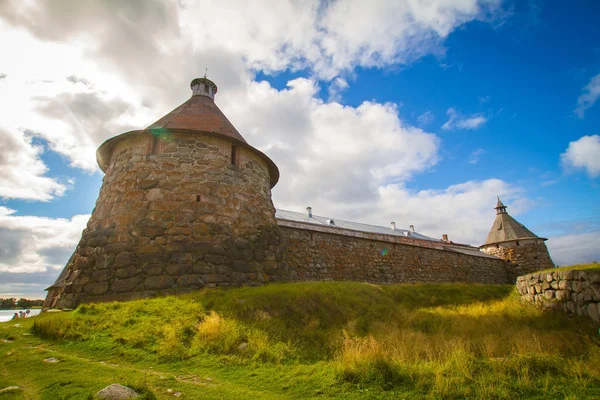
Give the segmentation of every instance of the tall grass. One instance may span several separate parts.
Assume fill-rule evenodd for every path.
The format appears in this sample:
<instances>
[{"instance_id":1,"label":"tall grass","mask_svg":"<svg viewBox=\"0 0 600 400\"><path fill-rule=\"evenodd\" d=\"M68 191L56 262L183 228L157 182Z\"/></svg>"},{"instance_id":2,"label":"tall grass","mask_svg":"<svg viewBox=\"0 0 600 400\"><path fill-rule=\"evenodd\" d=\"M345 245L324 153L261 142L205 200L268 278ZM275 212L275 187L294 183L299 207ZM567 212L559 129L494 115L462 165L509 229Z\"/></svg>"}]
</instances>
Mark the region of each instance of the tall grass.
<instances>
[{"instance_id":1,"label":"tall grass","mask_svg":"<svg viewBox=\"0 0 600 400\"><path fill-rule=\"evenodd\" d=\"M166 362L186 359L190 361L203 354L212 354L229 363L275 363L286 365L302 363L324 362L336 370L339 383L388 390L408 391L418 397L445 398L514 398L542 394L551 397L566 397L575 383L583 388L600 387L600 343L591 320L560 314L549 314L521 302L511 286L453 284L437 285L397 285L381 286L348 282L272 284L264 287L205 291L178 297L169 297L120 303L83 305L73 312L43 315L36 320L32 330L38 335L53 340L78 341L132 358L154 355Z\"/></svg>"}]
</instances>

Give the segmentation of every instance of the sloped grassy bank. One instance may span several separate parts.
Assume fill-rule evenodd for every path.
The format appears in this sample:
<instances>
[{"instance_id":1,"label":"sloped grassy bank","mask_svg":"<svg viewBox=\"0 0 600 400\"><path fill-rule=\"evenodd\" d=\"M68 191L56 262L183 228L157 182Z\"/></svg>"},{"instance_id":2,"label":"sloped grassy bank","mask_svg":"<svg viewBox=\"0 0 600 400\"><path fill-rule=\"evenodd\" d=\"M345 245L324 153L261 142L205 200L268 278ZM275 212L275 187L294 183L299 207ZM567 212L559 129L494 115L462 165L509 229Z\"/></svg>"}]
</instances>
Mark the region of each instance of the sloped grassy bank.
<instances>
[{"instance_id":1,"label":"sloped grassy bank","mask_svg":"<svg viewBox=\"0 0 600 400\"><path fill-rule=\"evenodd\" d=\"M140 380L143 371L143 386L159 398L170 396L168 386L179 387L184 398L318 398L323 397L354 398L587 398L600 395L600 343L597 330L589 320L565 315L548 315L530 305L520 303L512 286L454 284L380 286L349 282L324 282L269 285L265 287L202 291L189 295L119 303L83 305L73 312L41 315L32 322L31 331L40 345L86 361L86 368L97 368L99 360L119 363L118 371L123 382ZM95 378L87 388L83 377L79 393L92 393L100 383ZM61 395L54 380L51 393ZM16 372L20 367L17 358L11 366Z\"/></svg>"}]
</instances>

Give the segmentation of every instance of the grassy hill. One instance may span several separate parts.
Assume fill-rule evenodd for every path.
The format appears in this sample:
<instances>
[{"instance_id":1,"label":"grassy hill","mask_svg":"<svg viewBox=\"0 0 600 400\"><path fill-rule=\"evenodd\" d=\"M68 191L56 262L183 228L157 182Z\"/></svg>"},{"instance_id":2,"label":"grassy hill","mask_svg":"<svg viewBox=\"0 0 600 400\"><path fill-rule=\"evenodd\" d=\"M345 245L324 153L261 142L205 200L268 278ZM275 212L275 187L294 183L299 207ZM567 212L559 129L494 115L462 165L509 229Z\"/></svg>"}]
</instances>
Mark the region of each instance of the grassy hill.
<instances>
[{"instance_id":1,"label":"grassy hill","mask_svg":"<svg viewBox=\"0 0 600 400\"><path fill-rule=\"evenodd\" d=\"M492 398L507 399L522 398L559 399L600 398L600 337L591 320L559 314L548 314L520 302L511 285L437 284L381 286L350 282L324 282L316 283L275 284L257 288L211 289L188 295L127 302L83 305L73 312L48 313L33 318L0 324L0 388L15 385L23 389L0 395L0 399L28 399L91 398L93 393L114 382L136 387L148 398L227 399L341 398L345 399L422 398ZM51 356L60 362L43 362Z\"/></svg>"}]
</instances>

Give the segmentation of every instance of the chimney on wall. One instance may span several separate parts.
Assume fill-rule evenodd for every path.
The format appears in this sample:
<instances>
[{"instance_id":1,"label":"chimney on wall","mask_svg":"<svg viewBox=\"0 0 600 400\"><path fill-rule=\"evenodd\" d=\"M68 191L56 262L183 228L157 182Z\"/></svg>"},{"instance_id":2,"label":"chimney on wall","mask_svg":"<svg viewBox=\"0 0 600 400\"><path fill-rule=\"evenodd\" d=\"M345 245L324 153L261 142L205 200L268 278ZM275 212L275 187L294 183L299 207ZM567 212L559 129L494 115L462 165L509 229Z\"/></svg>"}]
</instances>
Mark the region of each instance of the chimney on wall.
<instances>
[{"instance_id":1,"label":"chimney on wall","mask_svg":"<svg viewBox=\"0 0 600 400\"><path fill-rule=\"evenodd\" d=\"M396 226L395 222L391 222L391 226L392 230L396 231L394 230L396 230Z\"/></svg>"},{"instance_id":2,"label":"chimney on wall","mask_svg":"<svg viewBox=\"0 0 600 400\"><path fill-rule=\"evenodd\" d=\"M415 230L414 225L410 225L409 228L411 232L415 232Z\"/></svg>"},{"instance_id":3,"label":"chimney on wall","mask_svg":"<svg viewBox=\"0 0 600 400\"><path fill-rule=\"evenodd\" d=\"M312 209L310 206L306 208L307 214L309 218L312 218Z\"/></svg>"},{"instance_id":4,"label":"chimney on wall","mask_svg":"<svg viewBox=\"0 0 600 400\"><path fill-rule=\"evenodd\" d=\"M447 234L443 234L442 236L442 240L445 242L446 242L450 241L448 240L448 236Z\"/></svg>"}]
</instances>

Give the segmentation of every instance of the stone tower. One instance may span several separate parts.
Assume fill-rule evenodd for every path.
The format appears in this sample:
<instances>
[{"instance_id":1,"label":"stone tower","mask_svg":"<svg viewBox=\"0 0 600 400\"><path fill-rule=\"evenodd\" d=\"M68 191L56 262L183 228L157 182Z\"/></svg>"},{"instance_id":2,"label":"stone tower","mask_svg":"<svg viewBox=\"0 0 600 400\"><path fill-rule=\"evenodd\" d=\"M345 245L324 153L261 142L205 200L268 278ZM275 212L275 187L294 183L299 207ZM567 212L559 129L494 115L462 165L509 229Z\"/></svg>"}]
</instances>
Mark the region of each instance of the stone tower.
<instances>
[{"instance_id":1,"label":"stone tower","mask_svg":"<svg viewBox=\"0 0 600 400\"><path fill-rule=\"evenodd\" d=\"M250 284L257 285L267 281L288 279L285 263L280 263L279 229L275 221L275 211L271 198L271 188L277 183L279 176L278 168L267 156L247 143L213 101L218 87L205 77L191 81L192 96L184 103L145 129L127 132L106 141L97 149L97 161L105 176L96 205L78 246L57 280L48 290L45 307L73 308L81 302L121 300L184 292L204 287Z\"/></svg>"},{"instance_id":2,"label":"stone tower","mask_svg":"<svg viewBox=\"0 0 600 400\"><path fill-rule=\"evenodd\" d=\"M547 248L545 244L546 238L540 238L508 214L506 210L507 207L498 199L495 209L497 214L494 222L485 242L480 248L485 253L497 256L504 259L510 263L508 271L508 275L511 282L515 281L517 276L554 267Z\"/></svg>"}]
</instances>

